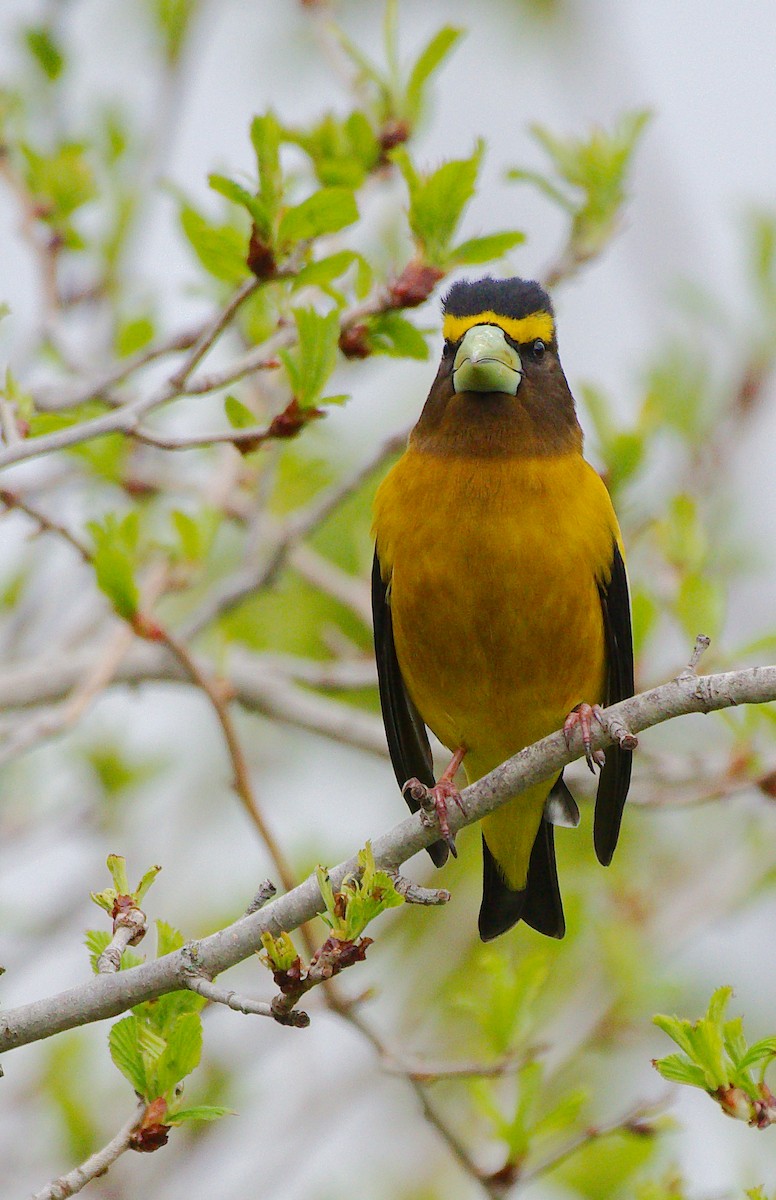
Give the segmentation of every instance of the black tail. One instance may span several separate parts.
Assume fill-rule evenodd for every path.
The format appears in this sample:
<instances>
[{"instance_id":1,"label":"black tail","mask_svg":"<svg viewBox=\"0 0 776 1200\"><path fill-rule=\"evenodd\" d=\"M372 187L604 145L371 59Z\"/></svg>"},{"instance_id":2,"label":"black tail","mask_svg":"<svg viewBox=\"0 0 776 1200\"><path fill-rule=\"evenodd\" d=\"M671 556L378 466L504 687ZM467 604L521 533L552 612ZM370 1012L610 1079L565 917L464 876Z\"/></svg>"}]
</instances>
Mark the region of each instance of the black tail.
<instances>
[{"instance_id":1,"label":"black tail","mask_svg":"<svg viewBox=\"0 0 776 1200\"><path fill-rule=\"evenodd\" d=\"M489 941L508 930L521 919L537 931L547 936L562 938L565 932L565 922L559 888L555 858L553 825L542 818L531 854L526 888L516 892L508 887L483 837L483 895L479 918L479 931L482 941Z\"/></svg>"}]
</instances>

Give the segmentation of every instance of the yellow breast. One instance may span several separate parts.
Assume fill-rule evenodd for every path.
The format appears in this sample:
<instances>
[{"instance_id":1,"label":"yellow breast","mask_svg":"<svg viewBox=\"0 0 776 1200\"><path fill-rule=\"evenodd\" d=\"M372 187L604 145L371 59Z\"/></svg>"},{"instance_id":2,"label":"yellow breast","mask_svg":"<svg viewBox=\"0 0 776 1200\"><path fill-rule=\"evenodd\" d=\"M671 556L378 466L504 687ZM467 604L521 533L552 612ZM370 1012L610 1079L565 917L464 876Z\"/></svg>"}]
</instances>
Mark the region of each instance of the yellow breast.
<instances>
[{"instance_id":1,"label":"yellow breast","mask_svg":"<svg viewBox=\"0 0 776 1200\"><path fill-rule=\"evenodd\" d=\"M570 710L581 701L600 702L605 694L604 631L597 583L608 580L617 523L606 489L593 469L578 454L527 460L519 458L468 459L436 456L410 449L384 480L375 501L375 530L382 571L391 581L390 600L397 656L408 690L427 724L450 750L465 744L467 776L476 778L519 749L559 727Z\"/></svg>"}]
</instances>

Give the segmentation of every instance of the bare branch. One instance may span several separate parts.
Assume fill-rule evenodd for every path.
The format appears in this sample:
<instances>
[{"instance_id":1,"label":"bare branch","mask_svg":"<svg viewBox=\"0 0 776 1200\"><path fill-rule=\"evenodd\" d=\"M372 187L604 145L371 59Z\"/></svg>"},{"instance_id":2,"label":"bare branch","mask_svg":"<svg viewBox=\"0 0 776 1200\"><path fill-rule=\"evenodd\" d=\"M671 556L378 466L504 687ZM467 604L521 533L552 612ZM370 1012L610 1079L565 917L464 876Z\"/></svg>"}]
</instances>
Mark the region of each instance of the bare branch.
<instances>
[{"instance_id":1,"label":"bare branch","mask_svg":"<svg viewBox=\"0 0 776 1200\"><path fill-rule=\"evenodd\" d=\"M188 988L205 998L210 1002L224 1005L235 1011L248 1015L259 1015L273 1018L274 1014L270 1004L265 1001L258 1001L241 995L234 991L221 988L201 975L192 975L187 984ZM309 1024L309 1017L306 1022L300 1020L299 1025ZM307 1015L300 1012L299 1016Z\"/></svg>"},{"instance_id":2,"label":"bare branch","mask_svg":"<svg viewBox=\"0 0 776 1200\"><path fill-rule=\"evenodd\" d=\"M228 707L229 694L219 682L211 679L191 654L183 642L166 631L160 630L163 642L178 660L195 684L205 693L215 712L222 729L234 774L234 786L243 806L260 835L270 854L284 888L289 892L295 885L295 880L285 856L265 820L254 794L249 771Z\"/></svg>"},{"instance_id":3,"label":"bare branch","mask_svg":"<svg viewBox=\"0 0 776 1200\"><path fill-rule=\"evenodd\" d=\"M80 1025L113 1016L142 1001L185 987L193 965L210 979L253 954L261 944L261 933L294 930L322 910L323 903L317 879L313 874L293 890L212 935L157 960L113 975L98 976L59 995L0 1013L0 1051L12 1049ZM683 714L711 712L739 704L771 702L776 698L776 665L714 675L679 678L604 710L618 718L634 734ZM551 777L582 754L581 735L575 732L570 749L559 731L524 749L462 792L463 811L452 805L448 821L453 832L483 817L531 785ZM396 869L409 857L438 838L438 830L427 827L416 813L371 842L377 864L386 869ZM355 856L329 871L334 890L359 867ZM592 744L597 750L609 744L604 729L593 728Z\"/></svg>"},{"instance_id":4,"label":"bare branch","mask_svg":"<svg viewBox=\"0 0 776 1200\"><path fill-rule=\"evenodd\" d=\"M80 1165L65 1175L61 1176L33 1195L30 1200L65 1200L79 1192L90 1182L104 1174L125 1151L129 1149L132 1135L142 1119L146 1108L145 1102L141 1102L132 1116L111 1140L102 1148Z\"/></svg>"},{"instance_id":5,"label":"bare branch","mask_svg":"<svg viewBox=\"0 0 776 1200\"><path fill-rule=\"evenodd\" d=\"M138 932L142 936L146 931L145 915L138 908L134 908L121 915L126 919L121 923L114 923L114 933L112 939L99 956L97 960L97 972L100 974L117 972L120 968L122 955L127 948L138 940Z\"/></svg>"},{"instance_id":6,"label":"bare branch","mask_svg":"<svg viewBox=\"0 0 776 1200\"><path fill-rule=\"evenodd\" d=\"M164 340L155 343L127 357L97 379L78 390L68 392L63 387L49 388L36 393L34 400L36 411L63 411L81 406L91 401L99 399L117 405L123 402L112 395L113 389L146 366L162 358L191 348L202 335L208 323L203 323L195 328L181 331Z\"/></svg>"},{"instance_id":7,"label":"bare branch","mask_svg":"<svg viewBox=\"0 0 776 1200\"><path fill-rule=\"evenodd\" d=\"M289 553L289 564L304 579L314 587L336 600L351 611L367 628L371 629L372 615L369 585L362 577L351 575L307 545L301 544L292 548Z\"/></svg>"},{"instance_id":8,"label":"bare branch","mask_svg":"<svg viewBox=\"0 0 776 1200\"><path fill-rule=\"evenodd\" d=\"M40 531L53 533L71 545L85 562L91 562L92 553L89 547L75 534L61 523L33 505L16 492L4 488L0 492L0 500L8 510L16 510L22 512L36 523Z\"/></svg>"},{"instance_id":9,"label":"bare branch","mask_svg":"<svg viewBox=\"0 0 776 1200\"><path fill-rule=\"evenodd\" d=\"M259 562L245 564L220 584L185 625L182 636L189 639L200 632L220 616L232 609L245 598L267 584L279 570L292 548L317 529L342 502L357 491L367 479L406 444L407 431L403 430L389 436L369 459L345 477L317 495L308 505L296 511L277 531L272 545L263 547Z\"/></svg>"},{"instance_id":10,"label":"bare branch","mask_svg":"<svg viewBox=\"0 0 776 1200\"><path fill-rule=\"evenodd\" d=\"M245 708L383 757L387 754L382 722L378 716L297 686L290 677L294 675L269 654L266 659L233 648L230 653L228 686L235 700ZM34 707L61 700L99 667L100 655L88 648L78 650L7 670L0 678L0 707L7 709ZM111 682L115 684L134 684L144 682L189 682L191 676L163 645L139 642L134 644L116 669ZM322 663L298 669L298 678L315 686L361 687L374 680L373 668L355 662L351 664Z\"/></svg>"}]
</instances>

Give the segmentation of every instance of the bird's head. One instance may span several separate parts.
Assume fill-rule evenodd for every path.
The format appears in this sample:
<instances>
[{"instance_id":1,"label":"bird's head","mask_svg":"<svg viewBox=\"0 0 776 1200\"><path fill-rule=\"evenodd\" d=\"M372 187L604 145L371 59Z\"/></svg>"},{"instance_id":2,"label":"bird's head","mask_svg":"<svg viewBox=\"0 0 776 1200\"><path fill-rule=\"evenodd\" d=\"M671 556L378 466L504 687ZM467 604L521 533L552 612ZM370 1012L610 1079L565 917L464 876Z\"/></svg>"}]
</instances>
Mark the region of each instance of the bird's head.
<instances>
[{"instance_id":1,"label":"bird's head","mask_svg":"<svg viewBox=\"0 0 776 1200\"><path fill-rule=\"evenodd\" d=\"M523 454L553 454L581 448L581 435L572 397L559 360L553 308L549 297L538 283L517 278L495 279L488 277L475 281L459 281L452 286L445 299L443 325L444 346L439 369L415 434L415 443L444 452L494 455Z\"/></svg>"}]
</instances>

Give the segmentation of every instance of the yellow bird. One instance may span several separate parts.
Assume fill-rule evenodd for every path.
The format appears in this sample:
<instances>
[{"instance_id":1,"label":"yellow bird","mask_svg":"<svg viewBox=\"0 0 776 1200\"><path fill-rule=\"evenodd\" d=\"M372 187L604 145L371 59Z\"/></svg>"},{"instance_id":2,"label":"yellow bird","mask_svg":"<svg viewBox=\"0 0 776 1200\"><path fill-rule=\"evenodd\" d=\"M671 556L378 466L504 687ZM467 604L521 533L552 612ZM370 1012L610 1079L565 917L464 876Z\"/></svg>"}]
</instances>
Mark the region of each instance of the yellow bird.
<instances>
[{"instance_id":1,"label":"yellow bird","mask_svg":"<svg viewBox=\"0 0 776 1200\"><path fill-rule=\"evenodd\" d=\"M583 436L559 358L552 302L539 284L527 280L487 278L454 283L444 302L444 347L438 372L407 449L377 490L374 515L373 613L381 705L394 772L412 810L424 799L435 805L444 839L429 848L438 866L453 848L446 819L447 800L459 798L453 780L460 763L472 783L517 751L557 729L580 724L590 767L594 766L588 738L597 707L633 695L633 656L628 591L620 532L608 491L582 455ZM500 935L522 918L538 932L562 938L565 926L555 861L553 824L578 824L579 813L560 775L527 789L483 820L484 882L478 929L484 941ZM631 773L631 752L614 745L602 765L595 810L594 844L600 862L609 864L616 845ZM426 725L454 755L449 767L435 784Z\"/></svg>"}]
</instances>

